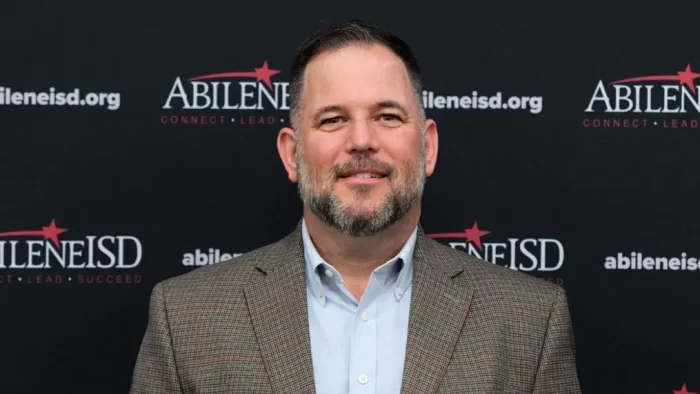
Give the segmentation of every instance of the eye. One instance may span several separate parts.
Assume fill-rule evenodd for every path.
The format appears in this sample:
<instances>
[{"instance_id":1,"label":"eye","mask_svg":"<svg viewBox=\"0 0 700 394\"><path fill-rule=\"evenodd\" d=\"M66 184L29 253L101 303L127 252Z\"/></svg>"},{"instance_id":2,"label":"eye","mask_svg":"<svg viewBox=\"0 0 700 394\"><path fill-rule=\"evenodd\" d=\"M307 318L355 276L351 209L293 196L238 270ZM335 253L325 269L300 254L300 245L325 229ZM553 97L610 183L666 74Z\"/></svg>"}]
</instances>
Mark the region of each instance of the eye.
<instances>
[{"instance_id":1,"label":"eye","mask_svg":"<svg viewBox=\"0 0 700 394\"><path fill-rule=\"evenodd\" d=\"M330 124L331 125L339 123L342 119L339 117L335 117L331 118L324 119L319 123L322 125Z\"/></svg>"},{"instance_id":2,"label":"eye","mask_svg":"<svg viewBox=\"0 0 700 394\"><path fill-rule=\"evenodd\" d=\"M399 120L401 119L397 116L392 114L385 114L381 115L382 120L387 120L391 121L392 120Z\"/></svg>"},{"instance_id":3,"label":"eye","mask_svg":"<svg viewBox=\"0 0 700 394\"><path fill-rule=\"evenodd\" d=\"M379 117L379 121L388 126L397 126L404 122L403 121L402 118L397 115L388 113L384 113L386 114L381 114Z\"/></svg>"}]
</instances>

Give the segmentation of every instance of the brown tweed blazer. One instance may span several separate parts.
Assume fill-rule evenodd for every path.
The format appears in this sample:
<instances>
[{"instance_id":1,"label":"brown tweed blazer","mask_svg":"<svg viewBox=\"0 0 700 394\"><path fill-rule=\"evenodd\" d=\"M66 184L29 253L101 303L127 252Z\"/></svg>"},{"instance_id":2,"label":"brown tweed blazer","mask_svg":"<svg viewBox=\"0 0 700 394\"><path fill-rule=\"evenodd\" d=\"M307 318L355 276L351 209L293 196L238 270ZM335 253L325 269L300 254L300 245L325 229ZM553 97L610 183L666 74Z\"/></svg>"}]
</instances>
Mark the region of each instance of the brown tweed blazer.
<instances>
[{"instance_id":1,"label":"brown tweed blazer","mask_svg":"<svg viewBox=\"0 0 700 394\"><path fill-rule=\"evenodd\" d=\"M136 364L130 394L188 393L315 393L307 314L303 248L300 227L278 242L247 253L233 260L202 268L157 284L151 296L149 322ZM501 394L579 394L573 337L566 297L562 289L539 279L479 260L429 239L419 227L414 257L414 276L405 364L401 393L410 394L446 393Z\"/></svg>"}]
</instances>

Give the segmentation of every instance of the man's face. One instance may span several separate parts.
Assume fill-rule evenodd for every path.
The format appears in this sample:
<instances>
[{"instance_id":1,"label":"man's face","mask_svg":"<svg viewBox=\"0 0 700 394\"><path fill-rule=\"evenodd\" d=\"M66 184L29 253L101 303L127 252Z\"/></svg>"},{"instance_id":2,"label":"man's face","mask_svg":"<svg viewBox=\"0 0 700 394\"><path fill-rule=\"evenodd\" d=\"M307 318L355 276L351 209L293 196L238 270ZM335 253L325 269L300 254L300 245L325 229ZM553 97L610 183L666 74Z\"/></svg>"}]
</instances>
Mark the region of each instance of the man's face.
<instances>
[{"instance_id":1,"label":"man's face","mask_svg":"<svg viewBox=\"0 0 700 394\"><path fill-rule=\"evenodd\" d=\"M305 205L328 225L349 235L358 236L373 235L387 228L403 217L421 197L426 177L425 139L421 130L421 120L414 93L407 71L401 60L388 49L379 45L369 46L350 46L337 51L324 53L313 59L306 67L296 139L296 161L300 194Z\"/></svg>"}]
</instances>

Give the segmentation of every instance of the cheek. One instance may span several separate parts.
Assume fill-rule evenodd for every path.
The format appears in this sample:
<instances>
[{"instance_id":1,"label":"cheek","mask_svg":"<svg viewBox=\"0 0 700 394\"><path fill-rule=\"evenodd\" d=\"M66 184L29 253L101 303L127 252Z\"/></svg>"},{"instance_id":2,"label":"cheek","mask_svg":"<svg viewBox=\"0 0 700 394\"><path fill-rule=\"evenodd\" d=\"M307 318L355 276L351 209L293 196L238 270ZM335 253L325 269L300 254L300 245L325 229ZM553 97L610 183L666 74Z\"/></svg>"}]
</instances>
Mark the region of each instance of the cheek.
<instances>
[{"instance_id":1,"label":"cheek","mask_svg":"<svg viewBox=\"0 0 700 394\"><path fill-rule=\"evenodd\" d=\"M301 165L300 169L303 177L315 183L326 183L333 179L332 161L317 151L309 151L305 149L303 152Z\"/></svg>"},{"instance_id":2,"label":"cheek","mask_svg":"<svg viewBox=\"0 0 700 394\"><path fill-rule=\"evenodd\" d=\"M304 169L314 181L319 182L327 182L333 179L333 175L332 162L328 162L324 160L321 160L317 157L313 159L307 158L305 155L303 166Z\"/></svg>"},{"instance_id":3,"label":"cheek","mask_svg":"<svg viewBox=\"0 0 700 394\"><path fill-rule=\"evenodd\" d=\"M396 170L402 178L417 170L421 160L420 145L411 141L403 144L403 145L395 147L391 152L388 152L394 164Z\"/></svg>"},{"instance_id":4,"label":"cheek","mask_svg":"<svg viewBox=\"0 0 700 394\"><path fill-rule=\"evenodd\" d=\"M334 162L335 159L342 150L336 146L337 144L332 138L326 137L325 138L311 139L303 145L303 151L304 161L315 168L325 168L331 166Z\"/></svg>"},{"instance_id":5,"label":"cheek","mask_svg":"<svg viewBox=\"0 0 700 394\"><path fill-rule=\"evenodd\" d=\"M399 163L396 167L396 173L393 181L402 184L409 183L413 182L418 171L418 162L415 160L406 160Z\"/></svg>"},{"instance_id":6,"label":"cheek","mask_svg":"<svg viewBox=\"0 0 700 394\"><path fill-rule=\"evenodd\" d=\"M420 148L423 143L423 139L420 134L420 130L412 128L407 128L403 129L397 129L382 135L381 142L382 148L398 161L406 161L418 156Z\"/></svg>"}]
</instances>

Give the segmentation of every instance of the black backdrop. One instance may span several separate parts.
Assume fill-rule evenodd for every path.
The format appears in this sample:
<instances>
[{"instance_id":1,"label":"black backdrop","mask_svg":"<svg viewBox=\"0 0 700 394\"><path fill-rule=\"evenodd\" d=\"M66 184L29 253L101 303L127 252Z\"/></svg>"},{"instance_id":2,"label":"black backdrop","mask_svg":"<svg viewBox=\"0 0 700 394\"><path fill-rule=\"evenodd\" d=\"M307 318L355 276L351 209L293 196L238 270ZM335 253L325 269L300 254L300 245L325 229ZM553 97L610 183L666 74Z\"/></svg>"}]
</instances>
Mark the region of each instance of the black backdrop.
<instances>
[{"instance_id":1,"label":"black backdrop","mask_svg":"<svg viewBox=\"0 0 700 394\"><path fill-rule=\"evenodd\" d=\"M148 296L155 283L210 262L208 254L240 254L276 240L292 230L300 216L300 205L274 148L276 135L288 116L283 99L291 59L303 38L324 24L359 17L394 30L414 47L424 71L425 91L434 92L428 115L438 121L440 153L436 174L429 180L424 201L423 228L442 242L522 271L538 264L529 274L559 283L568 291L577 344L579 372L585 393L671 394L683 387L700 393L700 322L695 305L698 295L698 233L700 106L692 74L678 72L700 66L697 33L699 3L594 1L566 2L364 2L272 1L50 2L25 0L0 6L0 235L0 393L126 393L147 318ZM473 98L473 92L488 98L499 94L510 108L491 108L446 108L435 95ZM185 109L213 98L211 91L196 98L194 89L215 89L221 108L227 90L231 109ZM646 257L678 260L642 262L642 269L623 269L634 251ZM279 73L271 77L271 88L254 72L265 63ZM57 93L80 90L74 105L60 105ZM189 79L218 73L245 73L195 81ZM525 97L536 105L520 107L510 96ZM607 258L617 263L621 269L606 267ZM473 227L490 232L479 237ZM163 108L172 92L171 109Z\"/></svg>"}]
</instances>

